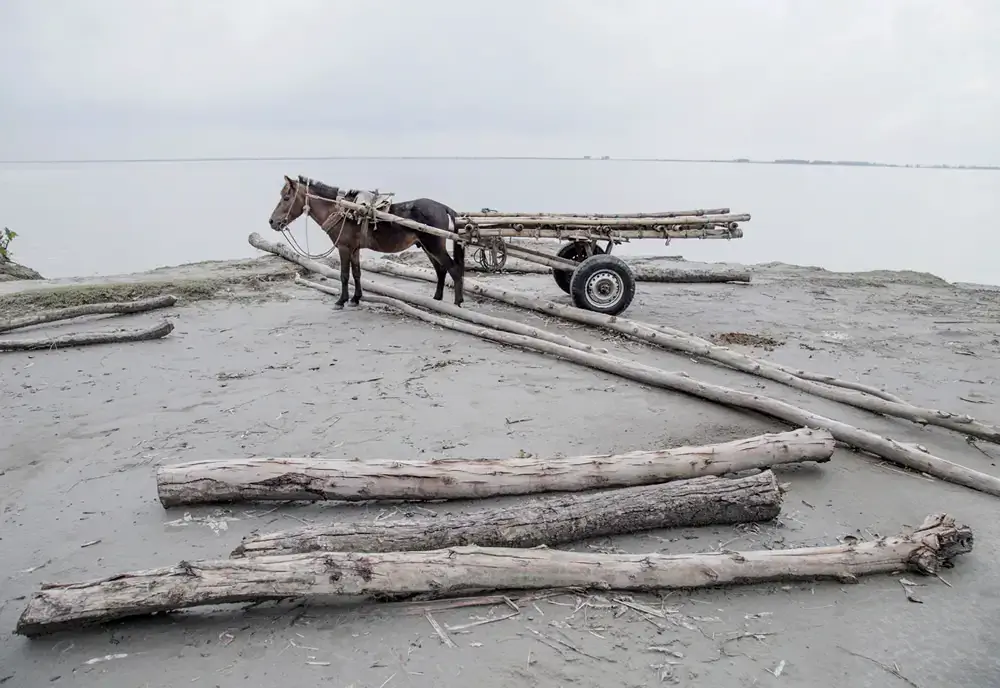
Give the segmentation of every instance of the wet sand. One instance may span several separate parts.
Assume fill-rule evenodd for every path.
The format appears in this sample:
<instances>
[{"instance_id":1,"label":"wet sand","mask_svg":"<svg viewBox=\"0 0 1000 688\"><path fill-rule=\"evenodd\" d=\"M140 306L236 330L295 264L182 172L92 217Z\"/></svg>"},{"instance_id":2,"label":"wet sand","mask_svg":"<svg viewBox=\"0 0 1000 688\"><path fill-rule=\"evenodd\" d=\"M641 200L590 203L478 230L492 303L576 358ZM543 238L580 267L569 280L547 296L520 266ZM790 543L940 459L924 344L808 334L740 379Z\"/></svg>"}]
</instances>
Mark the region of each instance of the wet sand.
<instances>
[{"instance_id":1,"label":"wet sand","mask_svg":"<svg viewBox=\"0 0 1000 688\"><path fill-rule=\"evenodd\" d=\"M778 522L753 526L692 528L580 543L572 549L664 553L830 544L846 534L868 539L918 525L928 513L946 511L973 528L977 547L938 579L916 579L918 603L908 601L898 576L874 576L850 586L832 582L776 584L635 598L668 613L653 620L597 597L563 596L525 605L519 617L450 634L458 649L445 648L425 618L388 607L266 605L195 610L29 641L11 633L28 595L44 581L76 581L188 559L226 557L244 535L339 519L396 519L492 506L512 500L434 504L260 505L163 510L156 498L154 469L158 464L205 458L314 455L349 458L500 457L521 453L582 454L715 442L786 428L778 421L626 381L565 362L428 326L373 304L337 312L320 292L282 283L115 321L113 326L141 327L168 316L177 326L171 336L155 342L2 355L0 435L0 685L15 686L403 686L644 686L667 685L850 687L907 685L873 660L887 664L923 688L995 686L1000 675L1000 576L993 564L1000 539L997 498L917 475L839 448L830 464L778 469L789 490ZM706 335L739 332L777 339L774 351L743 349L781 363L877 384L919 405L966 413L1000 424L1000 292L957 288L930 276L910 273L835 274L810 268L756 266L752 285L641 284L628 316ZM467 297L466 306L543 326L669 370L777 397L899 440L918 442L940 456L995 475L1000 446L969 443L956 433L876 416L749 376L609 335ZM476 277L567 302L548 275ZM213 278L233 266L218 263L156 271L155 280ZM508 612L501 606L435 612L438 622L453 626ZM23 337L112 327L94 318L17 333ZM429 296L432 284L369 277Z\"/></svg>"}]
</instances>

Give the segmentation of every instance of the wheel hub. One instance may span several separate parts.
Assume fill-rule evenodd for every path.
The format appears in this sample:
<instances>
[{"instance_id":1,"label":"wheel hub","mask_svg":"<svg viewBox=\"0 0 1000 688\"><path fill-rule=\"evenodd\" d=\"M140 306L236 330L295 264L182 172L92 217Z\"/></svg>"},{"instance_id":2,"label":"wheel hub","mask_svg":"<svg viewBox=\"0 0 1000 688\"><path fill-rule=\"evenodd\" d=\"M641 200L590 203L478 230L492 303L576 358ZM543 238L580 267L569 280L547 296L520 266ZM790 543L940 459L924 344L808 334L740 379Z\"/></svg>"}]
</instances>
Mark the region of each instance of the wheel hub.
<instances>
[{"instance_id":1,"label":"wheel hub","mask_svg":"<svg viewBox=\"0 0 1000 688\"><path fill-rule=\"evenodd\" d=\"M601 307L609 307L618 301L624 291L624 286L617 274L609 270L601 270L590 277L586 285L588 300Z\"/></svg>"}]
</instances>

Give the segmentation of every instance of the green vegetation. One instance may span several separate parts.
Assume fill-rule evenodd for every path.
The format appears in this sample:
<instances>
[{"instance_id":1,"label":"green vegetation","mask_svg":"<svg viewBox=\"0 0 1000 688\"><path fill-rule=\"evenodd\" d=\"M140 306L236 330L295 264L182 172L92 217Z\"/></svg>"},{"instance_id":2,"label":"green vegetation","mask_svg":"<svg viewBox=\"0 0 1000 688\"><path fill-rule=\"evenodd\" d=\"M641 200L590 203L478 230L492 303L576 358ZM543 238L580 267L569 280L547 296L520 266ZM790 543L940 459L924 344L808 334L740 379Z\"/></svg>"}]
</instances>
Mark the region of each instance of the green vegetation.
<instances>
[{"instance_id":1,"label":"green vegetation","mask_svg":"<svg viewBox=\"0 0 1000 688\"><path fill-rule=\"evenodd\" d=\"M9 246L13 239L17 237L17 233L5 227L0 235L0 261L6 262L10 261L10 255Z\"/></svg>"}]
</instances>

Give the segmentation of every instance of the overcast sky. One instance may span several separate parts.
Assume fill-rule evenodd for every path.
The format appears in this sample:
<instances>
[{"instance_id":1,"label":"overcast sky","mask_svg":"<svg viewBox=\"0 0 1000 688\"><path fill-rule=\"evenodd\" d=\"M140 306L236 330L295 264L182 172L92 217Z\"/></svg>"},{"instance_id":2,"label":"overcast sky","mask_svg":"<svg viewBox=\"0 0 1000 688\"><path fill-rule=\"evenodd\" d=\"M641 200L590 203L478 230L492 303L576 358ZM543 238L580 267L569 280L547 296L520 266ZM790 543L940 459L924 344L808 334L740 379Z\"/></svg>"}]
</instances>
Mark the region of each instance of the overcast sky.
<instances>
[{"instance_id":1,"label":"overcast sky","mask_svg":"<svg viewBox=\"0 0 1000 688\"><path fill-rule=\"evenodd\" d=\"M1000 2L989 0L480 0L1 0L0 11L0 158L256 155L593 155L668 157L798 157L920 162L1000 163Z\"/></svg>"}]
</instances>

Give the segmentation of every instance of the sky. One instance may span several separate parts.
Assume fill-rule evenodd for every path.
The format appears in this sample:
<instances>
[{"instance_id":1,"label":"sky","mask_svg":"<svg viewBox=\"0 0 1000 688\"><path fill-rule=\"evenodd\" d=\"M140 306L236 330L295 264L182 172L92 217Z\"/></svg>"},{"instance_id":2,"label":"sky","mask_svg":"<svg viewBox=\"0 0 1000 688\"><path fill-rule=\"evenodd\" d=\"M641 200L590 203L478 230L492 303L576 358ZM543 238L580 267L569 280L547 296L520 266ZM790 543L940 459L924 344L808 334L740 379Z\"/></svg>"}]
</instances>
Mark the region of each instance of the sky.
<instances>
[{"instance_id":1,"label":"sky","mask_svg":"<svg viewBox=\"0 0 1000 688\"><path fill-rule=\"evenodd\" d=\"M0 15L0 159L338 155L609 155L614 157L863 159L890 162L1000 164L1000 40L1000 3L992 0L510 0L495 2L463 0L1 0Z\"/></svg>"}]
</instances>

